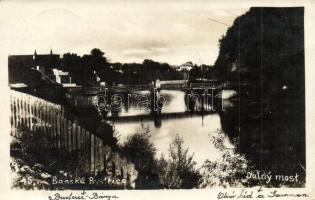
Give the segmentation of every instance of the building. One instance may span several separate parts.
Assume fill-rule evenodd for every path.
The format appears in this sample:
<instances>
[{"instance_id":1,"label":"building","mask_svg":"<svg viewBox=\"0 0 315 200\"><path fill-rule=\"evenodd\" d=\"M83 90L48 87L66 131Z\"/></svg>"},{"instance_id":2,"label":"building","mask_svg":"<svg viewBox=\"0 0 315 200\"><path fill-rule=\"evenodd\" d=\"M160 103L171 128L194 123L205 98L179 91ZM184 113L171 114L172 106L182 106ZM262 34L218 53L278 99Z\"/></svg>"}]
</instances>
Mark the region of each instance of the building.
<instances>
[{"instance_id":1,"label":"building","mask_svg":"<svg viewBox=\"0 0 315 200\"><path fill-rule=\"evenodd\" d=\"M60 55L58 54L53 54L52 51L48 54L44 54L38 55L36 51L36 49L33 55L13 55L9 56L8 61L9 83L9 84L24 83L28 85L33 83L36 82L36 78L40 77L42 74L50 76L53 74L52 68L58 68L60 65ZM41 71L41 74L37 73Z\"/></svg>"},{"instance_id":2,"label":"building","mask_svg":"<svg viewBox=\"0 0 315 200\"><path fill-rule=\"evenodd\" d=\"M56 82L60 84L64 87L75 87L76 85L76 84L72 82L72 78L69 74L69 72L65 72L61 70L59 70L55 68L53 70L54 77L53 77Z\"/></svg>"},{"instance_id":3,"label":"building","mask_svg":"<svg viewBox=\"0 0 315 200\"><path fill-rule=\"evenodd\" d=\"M39 79L49 79L51 82L62 85L64 87L74 87L77 85L71 81L72 79L68 72L66 72L59 70L61 61L60 60L60 54L53 54L52 49L49 54L37 54L36 49L33 55L11 55L8 60L9 66L9 82L10 86L19 86L23 85L30 86L40 84L43 82Z\"/></svg>"},{"instance_id":4,"label":"building","mask_svg":"<svg viewBox=\"0 0 315 200\"><path fill-rule=\"evenodd\" d=\"M193 63L191 62L187 62L181 65L177 68L177 71L190 71L193 67Z\"/></svg>"}]
</instances>

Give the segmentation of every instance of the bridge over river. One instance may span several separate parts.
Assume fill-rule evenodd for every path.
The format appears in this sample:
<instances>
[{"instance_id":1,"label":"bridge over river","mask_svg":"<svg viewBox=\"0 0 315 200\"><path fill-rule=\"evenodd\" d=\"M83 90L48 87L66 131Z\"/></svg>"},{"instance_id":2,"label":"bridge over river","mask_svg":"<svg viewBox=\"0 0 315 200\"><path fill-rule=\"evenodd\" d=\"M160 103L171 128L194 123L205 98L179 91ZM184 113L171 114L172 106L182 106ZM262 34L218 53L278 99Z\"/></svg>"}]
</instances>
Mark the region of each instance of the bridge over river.
<instances>
[{"instance_id":1,"label":"bridge over river","mask_svg":"<svg viewBox=\"0 0 315 200\"><path fill-rule=\"evenodd\" d=\"M88 87L84 88L84 93L87 95L94 95L105 90L106 88L112 90L113 90L118 93L121 92L131 92L131 93L135 91L156 89L161 90L180 90L184 91L191 90L220 90L227 89L231 90L236 89L237 91L237 87L233 86L230 84L215 80L210 80L203 82L190 82L187 80L166 80L160 81L158 80L154 82L149 84L127 85L122 85L122 84L115 86L108 86L104 85L93 87Z\"/></svg>"},{"instance_id":2,"label":"bridge over river","mask_svg":"<svg viewBox=\"0 0 315 200\"><path fill-rule=\"evenodd\" d=\"M227 86L225 84L218 82L189 83L187 80L173 80L171 81L156 81L155 83L144 85L131 85L105 86L84 88L84 94L93 98L93 103L102 115L104 119L119 121L130 121L160 119L182 118L199 115L200 116L206 115L214 113L214 103L218 106L223 98L229 97L229 94L225 95ZM181 109L175 109L179 107L181 104Z\"/></svg>"},{"instance_id":3,"label":"bridge over river","mask_svg":"<svg viewBox=\"0 0 315 200\"><path fill-rule=\"evenodd\" d=\"M216 136L218 131L222 129L219 109L221 109L221 99L214 96L219 94L226 89L230 89L219 83L190 83L187 81L161 81L159 85L155 84L141 85L124 85L105 87L86 88L86 93L82 92L72 95L80 95L75 103L79 104L81 100L83 101L89 99L89 109L85 112L83 107L77 106L78 112L82 112L85 117L89 119L92 112L97 116L102 116L105 122L111 125L115 130L119 137L119 143L122 144L127 141L129 137L136 133L140 133L145 130L149 130L151 136L150 139L157 149L156 155L158 159L162 155L168 155L169 146L174 139L178 135L184 139L185 144L191 151L195 153L194 159L200 168L206 159L210 158L215 159L217 155L221 155L210 141L210 137ZM109 104L118 109L97 111L92 103L95 98L100 94L105 94L106 88L109 95L107 100L112 99L110 94L121 96L123 100L112 98L115 100L102 103ZM152 91L158 91L159 87L158 95L165 97L166 101L159 112L152 112L151 101L143 101L147 98L142 99L143 95L148 97L153 96ZM201 100L203 98L191 98L191 101L187 101L187 97L191 92L196 93L201 93L208 89L210 93L209 102ZM126 100L127 95L132 93L132 101ZM214 87L214 94L212 95L212 89ZM215 100L212 106L212 99L216 99ZM105 134L105 132L100 131L100 134ZM133 101L140 99L141 102ZM148 105L146 110L145 105ZM232 147L232 144L227 147Z\"/></svg>"}]
</instances>

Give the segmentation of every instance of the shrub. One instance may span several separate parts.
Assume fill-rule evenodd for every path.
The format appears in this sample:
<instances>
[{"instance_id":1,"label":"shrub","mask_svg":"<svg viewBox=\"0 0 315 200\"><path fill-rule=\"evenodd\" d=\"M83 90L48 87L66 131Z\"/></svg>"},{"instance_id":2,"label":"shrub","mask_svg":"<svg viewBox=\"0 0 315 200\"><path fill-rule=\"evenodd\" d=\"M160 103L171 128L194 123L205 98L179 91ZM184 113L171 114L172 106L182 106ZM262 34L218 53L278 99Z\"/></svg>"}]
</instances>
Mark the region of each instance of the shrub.
<instances>
[{"instance_id":1,"label":"shrub","mask_svg":"<svg viewBox=\"0 0 315 200\"><path fill-rule=\"evenodd\" d=\"M193 155L188 155L188 148L186 149L183 148L183 144L184 142L182 138L177 135L173 142L170 144L169 151L169 159L166 161L162 155L159 161L159 168L161 171L159 175L162 186L166 188L191 188L198 187L201 176L198 170L195 169L196 162L193 159Z\"/></svg>"}]
</instances>

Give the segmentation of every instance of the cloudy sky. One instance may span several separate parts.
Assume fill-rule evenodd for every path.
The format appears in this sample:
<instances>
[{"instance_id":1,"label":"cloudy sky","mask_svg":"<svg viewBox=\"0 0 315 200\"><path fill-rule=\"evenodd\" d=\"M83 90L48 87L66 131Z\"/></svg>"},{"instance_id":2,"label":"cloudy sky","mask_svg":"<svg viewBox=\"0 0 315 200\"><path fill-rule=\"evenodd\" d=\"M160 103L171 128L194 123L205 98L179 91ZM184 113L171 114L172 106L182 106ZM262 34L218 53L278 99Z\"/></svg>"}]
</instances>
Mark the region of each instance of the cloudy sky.
<instances>
[{"instance_id":1,"label":"cloudy sky","mask_svg":"<svg viewBox=\"0 0 315 200\"><path fill-rule=\"evenodd\" d=\"M213 64L218 54L218 40L226 31L237 16L246 12L248 8L233 9L229 8L220 9L200 3L173 3L167 2L161 3L127 2L111 3L95 1L91 3L85 2L76 3L72 2L66 3L60 1L40 3L36 0L27 3L14 2L0 2L2 6L0 24L5 26L0 27L1 37L10 54L32 54L36 48L38 54L49 53L51 48L54 53L62 54L68 52L77 53L81 55L89 53L92 48L100 48L112 62L141 62L146 58L177 65L190 61L199 64Z\"/></svg>"}]
</instances>

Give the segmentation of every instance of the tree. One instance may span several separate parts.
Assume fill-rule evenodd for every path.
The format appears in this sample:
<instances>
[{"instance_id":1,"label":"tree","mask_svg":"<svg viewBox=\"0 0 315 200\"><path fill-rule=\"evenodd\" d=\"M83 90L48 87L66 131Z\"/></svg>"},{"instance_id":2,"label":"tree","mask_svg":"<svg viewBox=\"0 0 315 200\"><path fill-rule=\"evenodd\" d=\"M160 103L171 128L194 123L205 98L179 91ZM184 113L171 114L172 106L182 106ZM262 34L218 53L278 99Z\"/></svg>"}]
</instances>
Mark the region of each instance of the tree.
<instances>
[{"instance_id":1,"label":"tree","mask_svg":"<svg viewBox=\"0 0 315 200\"><path fill-rule=\"evenodd\" d=\"M238 106L234 109L221 115L232 116L232 112L237 113L227 124L239 119L236 129L241 130L240 141L247 141L240 144L240 151L253 160L259 169L284 174L295 173L299 170L300 175L305 174L305 125L305 87L304 44L304 8L252 8L246 13L236 19L224 37L220 39L220 51L214 67L220 81L229 81L232 88L237 89L239 98ZM238 133L232 128L224 131L231 136ZM263 152L268 152L268 155L272 155L272 159L261 152L261 141L263 141ZM266 159L261 163L262 158ZM293 151L295 156L291 155ZM241 115L239 113L247 113Z\"/></svg>"},{"instance_id":2,"label":"tree","mask_svg":"<svg viewBox=\"0 0 315 200\"><path fill-rule=\"evenodd\" d=\"M193 154L191 155L188 154L188 148L186 149L183 148L183 144L184 142L182 138L177 135L174 140L170 145L169 150L169 157L167 165L163 156L159 161L159 167L162 171L160 173L160 180L163 187L170 188L193 188L198 187L201 177L199 171L195 169L196 162L193 159Z\"/></svg>"},{"instance_id":3,"label":"tree","mask_svg":"<svg viewBox=\"0 0 315 200\"><path fill-rule=\"evenodd\" d=\"M84 75L82 61L81 57L76 54L71 53L68 53L64 54L62 59L61 70L69 72L71 77L73 78L73 82L80 84L82 84L82 78Z\"/></svg>"},{"instance_id":4,"label":"tree","mask_svg":"<svg viewBox=\"0 0 315 200\"><path fill-rule=\"evenodd\" d=\"M203 187L226 187L247 186L250 184L250 180L247 180L246 173L253 170L251 166L247 160L244 156L235 151L235 149L226 148L224 144L226 139L223 132L217 130L217 136L212 136L211 141L221 154L220 158L215 160L206 160L203 165L201 170L202 172L202 180L200 186Z\"/></svg>"},{"instance_id":5,"label":"tree","mask_svg":"<svg viewBox=\"0 0 315 200\"><path fill-rule=\"evenodd\" d=\"M136 182L136 188L150 188L159 187L159 183L158 176L156 172L157 168L155 157L156 153L156 149L154 145L150 140L151 135L148 128L144 129L140 132L128 137L122 148L122 154L129 160L134 163L135 167L139 174L138 178Z\"/></svg>"},{"instance_id":6,"label":"tree","mask_svg":"<svg viewBox=\"0 0 315 200\"><path fill-rule=\"evenodd\" d=\"M81 57L83 67L82 68L83 76L81 77L83 80L83 85L88 86L94 86L96 83L96 79L94 73L93 75L94 68L91 61L92 60L91 55L83 55L82 58Z\"/></svg>"},{"instance_id":7,"label":"tree","mask_svg":"<svg viewBox=\"0 0 315 200\"><path fill-rule=\"evenodd\" d=\"M105 56L104 58L104 52L103 52L99 49L95 48L91 50L90 55L90 63L92 67L92 70L99 71L104 68L107 64L107 60Z\"/></svg>"}]
</instances>

